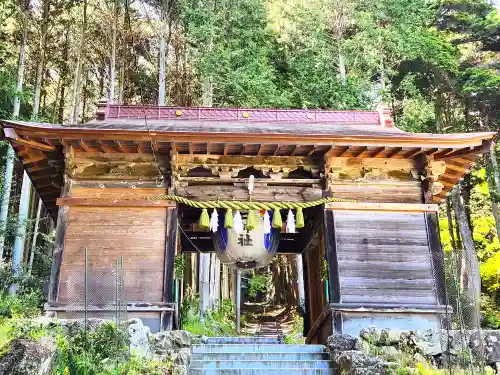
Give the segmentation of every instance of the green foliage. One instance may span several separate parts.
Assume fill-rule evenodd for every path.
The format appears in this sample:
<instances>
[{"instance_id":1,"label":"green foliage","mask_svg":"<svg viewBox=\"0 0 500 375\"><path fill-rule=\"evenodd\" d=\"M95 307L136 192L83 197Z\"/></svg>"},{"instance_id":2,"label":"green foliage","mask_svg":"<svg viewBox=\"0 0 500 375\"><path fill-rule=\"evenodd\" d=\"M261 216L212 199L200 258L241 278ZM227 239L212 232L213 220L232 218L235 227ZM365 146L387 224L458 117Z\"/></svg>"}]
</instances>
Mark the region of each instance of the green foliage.
<instances>
[{"instance_id":1,"label":"green foliage","mask_svg":"<svg viewBox=\"0 0 500 375\"><path fill-rule=\"evenodd\" d=\"M303 317L298 314L297 312L293 312L292 317L292 321L291 328L288 334L284 338L284 344L305 344L305 339L303 336L304 326L304 322Z\"/></svg>"},{"instance_id":2,"label":"green foliage","mask_svg":"<svg viewBox=\"0 0 500 375\"><path fill-rule=\"evenodd\" d=\"M261 274L253 274L249 281L249 294L252 298L256 298L259 292L260 293L266 294L271 286L271 275L268 273Z\"/></svg>"},{"instance_id":3,"label":"green foliage","mask_svg":"<svg viewBox=\"0 0 500 375\"><path fill-rule=\"evenodd\" d=\"M140 358L136 356L132 355L130 363L129 375L170 375L171 371L172 363L168 363L151 361Z\"/></svg>"},{"instance_id":4,"label":"green foliage","mask_svg":"<svg viewBox=\"0 0 500 375\"><path fill-rule=\"evenodd\" d=\"M184 255L179 255L175 256L174 261L175 279L182 280L183 278L185 267L185 260Z\"/></svg>"},{"instance_id":5,"label":"green foliage","mask_svg":"<svg viewBox=\"0 0 500 375\"><path fill-rule=\"evenodd\" d=\"M235 317L235 313L233 304L230 299L222 300L217 308L208 310L203 313L203 320L201 317L199 305L199 297L189 292L183 300L181 315L182 319L181 324L183 329L195 335L199 335L212 337L225 336L236 336Z\"/></svg>"},{"instance_id":6,"label":"green foliage","mask_svg":"<svg viewBox=\"0 0 500 375\"><path fill-rule=\"evenodd\" d=\"M72 332L71 335L64 335L60 332L56 334L58 349L57 353L55 375L64 374L67 368L70 375L93 375L114 374L117 367L120 369L119 373L125 373L123 367L128 368L129 350L129 344L128 333L120 327L117 328L113 323L106 323L93 330L85 332L82 328Z\"/></svg>"}]
</instances>

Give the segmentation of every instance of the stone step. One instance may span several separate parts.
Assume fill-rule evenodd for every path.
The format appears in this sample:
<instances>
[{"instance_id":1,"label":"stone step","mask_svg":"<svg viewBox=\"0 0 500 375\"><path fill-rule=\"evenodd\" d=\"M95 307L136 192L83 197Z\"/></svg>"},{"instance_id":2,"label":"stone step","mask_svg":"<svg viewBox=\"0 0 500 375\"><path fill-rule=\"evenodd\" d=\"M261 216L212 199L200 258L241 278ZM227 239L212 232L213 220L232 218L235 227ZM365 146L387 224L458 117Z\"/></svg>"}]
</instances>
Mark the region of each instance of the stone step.
<instances>
[{"instance_id":1,"label":"stone step","mask_svg":"<svg viewBox=\"0 0 500 375\"><path fill-rule=\"evenodd\" d=\"M241 356L242 359L225 361L219 360L215 361L211 360L192 360L190 366L196 369L244 369L248 368L255 369L286 369L291 368L314 369L327 369L331 367L331 362L326 360L318 360L320 361L310 360L247 360L245 356Z\"/></svg>"},{"instance_id":2,"label":"stone step","mask_svg":"<svg viewBox=\"0 0 500 375\"><path fill-rule=\"evenodd\" d=\"M287 345L283 344L207 344L205 345L198 345L193 347L193 353L240 353L251 352L264 353L271 352L275 353L278 352L287 353L291 352L316 353L320 353L324 352L325 348L323 345L309 345L291 344Z\"/></svg>"},{"instance_id":3,"label":"stone step","mask_svg":"<svg viewBox=\"0 0 500 375\"><path fill-rule=\"evenodd\" d=\"M298 360L311 361L329 360L329 354L325 352L319 353L289 352L274 352L258 353L260 352L234 353L215 352L211 353L192 353L192 361L198 360L205 361L215 361L238 360L273 360L294 361Z\"/></svg>"},{"instance_id":4,"label":"stone step","mask_svg":"<svg viewBox=\"0 0 500 375\"><path fill-rule=\"evenodd\" d=\"M191 375L284 375L282 374L291 375L335 375L334 369L313 369L291 368L285 369L281 368L275 369L250 368L240 369L210 369L190 368L188 374Z\"/></svg>"},{"instance_id":5,"label":"stone step","mask_svg":"<svg viewBox=\"0 0 500 375\"><path fill-rule=\"evenodd\" d=\"M242 336L238 337L208 337L206 344L280 344L278 337L264 337L256 336L258 337L246 336Z\"/></svg>"}]
</instances>

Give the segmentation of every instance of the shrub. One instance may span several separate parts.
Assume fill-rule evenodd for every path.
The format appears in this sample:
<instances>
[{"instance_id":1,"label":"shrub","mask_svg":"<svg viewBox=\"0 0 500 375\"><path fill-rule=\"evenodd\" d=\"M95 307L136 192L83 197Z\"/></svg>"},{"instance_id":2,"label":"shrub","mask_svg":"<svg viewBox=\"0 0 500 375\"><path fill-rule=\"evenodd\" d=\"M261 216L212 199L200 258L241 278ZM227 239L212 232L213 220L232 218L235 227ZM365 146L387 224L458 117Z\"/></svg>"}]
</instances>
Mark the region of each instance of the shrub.
<instances>
[{"instance_id":1,"label":"shrub","mask_svg":"<svg viewBox=\"0 0 500 375\"><path fill-rule=\"evenodd\" d=\"M201 319L199 307L199 298L195 295L189 292L185 298L184 297L182 308L182 319L181 323L183 329L195 335L213 336L231 336L236 335L235 318L235 313L233 304L230 299L222 300L217 308L205 311L203 315L203 320Z\"/></svg>"}]
</instances>

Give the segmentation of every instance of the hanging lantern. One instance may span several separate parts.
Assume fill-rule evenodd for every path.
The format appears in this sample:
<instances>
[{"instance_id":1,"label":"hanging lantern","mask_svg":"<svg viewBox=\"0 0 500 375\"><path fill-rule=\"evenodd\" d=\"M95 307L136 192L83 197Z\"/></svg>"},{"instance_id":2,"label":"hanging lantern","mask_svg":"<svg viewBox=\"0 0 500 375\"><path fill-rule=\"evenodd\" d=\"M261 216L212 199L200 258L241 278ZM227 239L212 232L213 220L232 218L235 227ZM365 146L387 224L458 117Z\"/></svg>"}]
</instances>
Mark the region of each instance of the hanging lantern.
<instances>
[{"instance_id":1,"label":"hanging lantern","mask_svg":"<svg viewBox=\"0 0 500 375\"><path fill-rule=\"evenodd\" d=\"M255 268L259 268L267 266L277 251L280 233L280 229L266 230L265 223L265 215L258 211L250 211L253 216L250 221L254 229L248 230L238 233L235 230L226 228L223 224L223 219L219 214L219 220L222 220L219 224L219 229L212 235L215 249L218 256L222 263L232 268L240 268L244 269ZM248 216L248 212L241 212L244 216ZM272 212L268 212L268 216L272 216ZM269 217L267 220L269 225Z\"/></svg>"}]
</instances>

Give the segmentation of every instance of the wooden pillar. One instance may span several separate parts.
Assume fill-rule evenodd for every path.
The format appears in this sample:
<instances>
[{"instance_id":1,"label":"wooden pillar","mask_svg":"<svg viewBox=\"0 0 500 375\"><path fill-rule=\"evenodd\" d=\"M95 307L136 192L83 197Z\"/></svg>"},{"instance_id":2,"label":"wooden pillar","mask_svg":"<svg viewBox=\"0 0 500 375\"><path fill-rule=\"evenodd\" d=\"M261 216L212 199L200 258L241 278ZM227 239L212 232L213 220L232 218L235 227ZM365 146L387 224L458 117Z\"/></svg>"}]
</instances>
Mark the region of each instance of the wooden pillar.
<instances>
[{"instance_id":1,"label":"wooden pillar","mask_svg":"<svg viewBox=\"0 0 500 375\"><path fill-rule=\"evenodd\" d=\"M236 275L236 333L239 335L241 332L241 270L237 268Z\"/></svg>"},{"instance_id":2,"label":"wooden pillar","mask_svg":"<svg viewBox=\"0 0 500 375\"><path fill-rule=\"evenodd\" d=\"M165 251L164 275L163 286L163 302L174 302L174 293L173 289L174 285L174 258L176 253L178 240L177 222L178 208L167 208L167 220ZM178 316L177 305L173 314L171 312L167 313L162 313L161 320L161 330L169 330L173 329L174 317Z\"/></svg>"},{"instance_id":3,"label":"wooden pillar","mask_svg":"<svg viewBox=\"0 0 500 375\"><path fill-rule=\"evenodd\" d=\"M52 260L50 280L48 294L48 302L58 302L59 286L59 281L64 248L64 244L67 224L67 219L69 208L69 206L59 206L58 213L55 237L54 248L52 256L53 260ZM65 183L61 192L61 197L69 197L71 194L71 180L66 178L65 179Z\"/></svg>"},{"instance_id":4,"label":"wooden pillar","mask_svg":"<svg viewBox=\"0 0 500 375\"><path fill-rule=\"evenodd\" d=\"M425 218L428 242L431 258L436 290L436 294L439 304L443 305L447 305L446 296L446 292L444 264L444 256L440 240L439 229L438 214L434 212L425 212Z\"/></svg>"},{"instance_id":5,"label":"wooden pillar","mask_svg":"<svg viewBox=\"0 0 500 375\"><path fill-rule=\"evenodd\" d=\"M167 208L167 220L166 237L165 260L164 276L163 299L164 302L173 302L174 300L173 288L174 276L174 259L177 247L177 216L178 212L177 208Z\"/></svg>"},{"instance_id":6,"label":"wooden pillar","mask_svg":"<svg viewBox=\"0 0 500 375\"><path fill-rule=\"evenodd\" d=\"M324 225L323 229L324 237L324 241L326 249L326 254L328 265L329 300L328 303L336 303L340 302L340 288L337 253L336 248L335 225L334 215L332 210L324 210Z\"/></svg>"}]
</instances>

